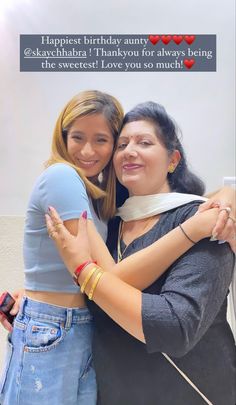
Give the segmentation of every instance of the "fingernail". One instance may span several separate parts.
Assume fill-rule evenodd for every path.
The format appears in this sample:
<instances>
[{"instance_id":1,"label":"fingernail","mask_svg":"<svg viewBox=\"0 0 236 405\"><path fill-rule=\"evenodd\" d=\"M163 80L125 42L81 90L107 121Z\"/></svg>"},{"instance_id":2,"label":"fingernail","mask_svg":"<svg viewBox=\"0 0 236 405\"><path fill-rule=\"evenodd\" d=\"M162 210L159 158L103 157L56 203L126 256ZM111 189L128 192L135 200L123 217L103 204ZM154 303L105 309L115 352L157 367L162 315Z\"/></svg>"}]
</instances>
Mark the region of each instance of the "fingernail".
<instances>
[{"instance_id":1,"label":"fingernail","mask_svg":"<svg viewBox=\"0 0 236 405\"><path fill-rule=\"evenodd\" d=\"M217 240L217 235L212 235L210 239L210 241L217 241L218 239Z\"/></svg>"},{"instance_id":2,"label":"fingernail","mask_svg":"<svg viewBox=\"0 0 236 405\"><path fill-rule=\"evenodd\" d=\"M87 210L83 211L82 216L84 219L87 219L87 211L85 211Z\"/></svg>"},{"instance_id":3,"label":"fingernail","mask_svg":"<svg viewBox=\"0 0 236 405\"><path fill-rule=\"evenodd\" d=\"M49 206L48 209L49 212L51 212L51 206Z\"/></svg>"}]
</instances>

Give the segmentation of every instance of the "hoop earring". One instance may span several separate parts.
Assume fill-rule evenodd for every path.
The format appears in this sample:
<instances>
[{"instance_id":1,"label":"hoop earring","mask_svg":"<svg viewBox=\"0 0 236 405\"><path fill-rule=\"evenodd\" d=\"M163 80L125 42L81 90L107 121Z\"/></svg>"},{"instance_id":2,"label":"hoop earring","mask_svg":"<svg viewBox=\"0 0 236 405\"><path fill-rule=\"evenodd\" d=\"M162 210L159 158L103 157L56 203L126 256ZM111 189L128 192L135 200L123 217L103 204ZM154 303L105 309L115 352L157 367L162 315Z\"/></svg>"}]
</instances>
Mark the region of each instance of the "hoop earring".
<instances>
[{"instance_id":1,"label":"hoop earring","mask_svg":"<svg viewBox=\"0 0 236 405\"><path fill-rule=\"evenodd\" d=\"M101 184L103 181L104 180L103 171L101 171L98 176L98 182Z\"/></svg>"}]
</instances>

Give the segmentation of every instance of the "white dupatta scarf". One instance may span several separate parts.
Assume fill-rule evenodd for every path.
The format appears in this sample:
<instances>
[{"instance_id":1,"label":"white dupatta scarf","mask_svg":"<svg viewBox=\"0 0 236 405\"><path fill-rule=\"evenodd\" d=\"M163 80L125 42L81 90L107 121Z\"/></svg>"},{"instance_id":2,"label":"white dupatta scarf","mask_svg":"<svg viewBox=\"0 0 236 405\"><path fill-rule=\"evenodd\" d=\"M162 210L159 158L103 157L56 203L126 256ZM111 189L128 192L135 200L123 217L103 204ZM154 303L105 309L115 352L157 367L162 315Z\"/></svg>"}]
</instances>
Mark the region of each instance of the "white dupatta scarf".
<instances>
[{"instance_id":1,"label":"white dupatta scarf","mask_svg":"<svg viewBox=\"0 0 236 405\"><path fill-rule=\"evenodd\" d=\"M142 219L150 217L170 210L177 207L184 205L193 201L207 201L207 198L191 194L187 194L172 192L174 193L163 193L151 195L137 196L133 196L128 198L122 206L118 208L116 215L121 217L124 222L130 221L138 219Z\"/></svg>"}]
</instances>

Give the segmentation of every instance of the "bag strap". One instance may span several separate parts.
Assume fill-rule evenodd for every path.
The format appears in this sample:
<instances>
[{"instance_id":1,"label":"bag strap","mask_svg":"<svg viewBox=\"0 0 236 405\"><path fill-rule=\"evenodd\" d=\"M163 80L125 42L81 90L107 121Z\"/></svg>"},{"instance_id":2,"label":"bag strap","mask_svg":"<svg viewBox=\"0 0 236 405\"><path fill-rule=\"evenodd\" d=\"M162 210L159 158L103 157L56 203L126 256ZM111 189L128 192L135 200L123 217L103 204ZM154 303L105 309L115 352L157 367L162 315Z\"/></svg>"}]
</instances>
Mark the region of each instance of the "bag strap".
<instances>
[{"instance_id":1,"label":"bag strap","mask_svg":"<svg viewBox=\"0 0 236 405\"><path fill-rule=\"evenodd\" d=\"M232 278L231 284L229 289L228 302L227 316L228 322L229 323L231 327L235 342L236 344L236 265L235 265Z\"/></svg>"},{"instance_id":2,"label":"bag strap","mask_svg":"<svg viewBox=\"0 0 236 405\"><path fill-rule=\"evenodd\" d=\"M188 383L188 384L192 386L192 387L203 399L208 405L213 405L213 403L206 398L206 397L196 386L188 377L183 371L178 368L178 367L174 362L167 354L162 352L162 354L167 360L180 374Z\"/></svg>"}]
</instances>

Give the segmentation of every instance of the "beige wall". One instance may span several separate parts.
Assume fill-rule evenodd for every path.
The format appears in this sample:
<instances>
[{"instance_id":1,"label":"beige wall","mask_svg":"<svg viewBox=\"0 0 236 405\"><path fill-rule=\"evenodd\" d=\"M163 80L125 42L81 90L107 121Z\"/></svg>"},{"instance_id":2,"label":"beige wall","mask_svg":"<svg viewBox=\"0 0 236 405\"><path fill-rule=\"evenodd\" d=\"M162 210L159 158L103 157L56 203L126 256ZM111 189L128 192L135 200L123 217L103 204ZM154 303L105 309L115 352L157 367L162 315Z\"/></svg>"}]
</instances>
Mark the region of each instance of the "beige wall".
<instances>
[{"instance_id":1,"label":"beige wall","mask_svg":"<svg viewBox=\"0 0 236 405\"><path fill-rule=\"evenodd\" d=\"M0 230L1 234L0 253L0 277L1 281L0 286L0 293L7 290L11 292L23 286L23 271L22 248L22 241L24 221L24 217L20 216L0 216ZM2 365L4 356L6 331L0 326L0 370Z\"/></svg>"}]
</instances>

